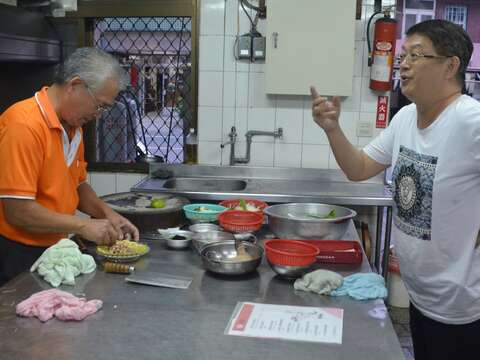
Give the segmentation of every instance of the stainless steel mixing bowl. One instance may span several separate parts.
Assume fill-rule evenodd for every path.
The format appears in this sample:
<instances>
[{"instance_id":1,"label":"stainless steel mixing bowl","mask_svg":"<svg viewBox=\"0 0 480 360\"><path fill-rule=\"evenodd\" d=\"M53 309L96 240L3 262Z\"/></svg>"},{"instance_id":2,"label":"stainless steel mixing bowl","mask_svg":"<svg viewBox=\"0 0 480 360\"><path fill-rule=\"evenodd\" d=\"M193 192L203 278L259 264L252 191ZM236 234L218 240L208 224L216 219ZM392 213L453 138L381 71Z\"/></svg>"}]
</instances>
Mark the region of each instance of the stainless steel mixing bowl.
<instances>
[{"instance_id":1,"label":"stainless steel mixing bowl","mask_svg":"<svg viewBox=\"0 0 480 360\"><path fill-rule=\"evenodd\" d=\"M339 206L316 203L290 203L288 204L280 204L267 207L264 212L268 217L268 224L271 230L278 238L289 239L328 239L337 240L342 239L348 227L349 220L356 216L356 212L348 208ZM336 213L334 218L320 218L324 215L327 215L334 208Z\"/></svg>"},{"instance_id":2,"label":"stainless steel mixing bowl","mask_svg":"<svg viewBox=\"0 0 480 360\"><path fill-rule=\"evenodd\" d=\"M267 261L274 272L275 272L281 276L288 279L295 279L300 277L304 275L312 266L313 265L299 266L292 266L280 265L274 264L269 261Z\"/></svg>"},{"instance_id":3,"label":"stainless steel mixing bowl","mask_svg":"<svg viewBox=\"0 0 480 360\"><path fill-rule=\"evenodd\" d=\"M206 232L194 233L193 238L192 236L193 245L198 252L200 253L203 248L210 243L214 243L227 240L234 240L234 234L222 231L208 231Z\"/></svg>"},{"instance_id":4,"label":"stainless steel mixing bowl","mask_svg":"<svg viewBox=\"0 0 480 360\"><path fill-rule=\"evenodd\" d=\"M263 254L263 248L258 245L246 242L241 242L247 254L251 256L252 260L240 261L236 261L237 253L235 241L222 241L206 245L201 251L201 255L202 261L206 269L216 273L232 275L240 275L255 271L261 262Z\"/></svg>"}]
</instances>

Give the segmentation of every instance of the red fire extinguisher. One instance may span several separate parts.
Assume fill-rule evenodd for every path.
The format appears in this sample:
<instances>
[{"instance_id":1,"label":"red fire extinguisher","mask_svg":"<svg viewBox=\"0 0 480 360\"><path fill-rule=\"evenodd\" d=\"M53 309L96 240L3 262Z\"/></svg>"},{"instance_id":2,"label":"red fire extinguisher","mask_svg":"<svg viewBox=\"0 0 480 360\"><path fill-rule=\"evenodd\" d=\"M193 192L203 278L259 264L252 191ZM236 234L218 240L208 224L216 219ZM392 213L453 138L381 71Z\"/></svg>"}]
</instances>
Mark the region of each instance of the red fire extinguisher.
<instances>
[{"instance_id":1,"label":"red fire extinguisher","mask_svg":"<svg viewBox=\"0 0 480 360\"><path fill-rule=\"evenodd\" d=\"M394 62L396 39L396 20L390 17L389 12L385 12L384 17L378 19L375 24L373 44L370 61L371 68L370 85L371 90L387 91L391 90L392 80L392 74ZM370 31L367 27L367 33Z\"/></svg>"}]
</instances>

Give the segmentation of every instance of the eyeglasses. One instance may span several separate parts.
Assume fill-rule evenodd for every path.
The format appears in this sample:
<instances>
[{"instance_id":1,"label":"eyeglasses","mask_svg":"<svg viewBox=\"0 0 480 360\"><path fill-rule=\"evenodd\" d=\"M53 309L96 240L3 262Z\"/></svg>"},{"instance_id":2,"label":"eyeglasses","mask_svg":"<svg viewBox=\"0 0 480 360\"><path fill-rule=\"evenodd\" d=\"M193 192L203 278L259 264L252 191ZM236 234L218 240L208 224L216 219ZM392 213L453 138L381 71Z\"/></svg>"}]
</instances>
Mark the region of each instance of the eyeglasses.
<instances>
[{"instance_id":1,"label":"eyeglasses","mask_svg":"<svg viewBox=\"0 0 480 360\"><path fill-rule=\"evenodd\" d=\"M404 61L405 61L410 64L417 62L418 60L422 58L431 59L442 59L452 57L450 56L434 55L430 55L415 53L404 53L396 56L396 61L400 64Z\"/></svg>"},{"instance_id":2,"label":"eyeglasses","mask_svg":"<svg viewBox=\"0 0 480 360\"><path fill-rule=\"evenodd\" d=\"M105 113L110 111L112 107L111 105L98 105L99 102L88 86L89 85L84 84L85 87L87 91L91 97L96 107L96 113Z\"/></svg>"}]
</instances>

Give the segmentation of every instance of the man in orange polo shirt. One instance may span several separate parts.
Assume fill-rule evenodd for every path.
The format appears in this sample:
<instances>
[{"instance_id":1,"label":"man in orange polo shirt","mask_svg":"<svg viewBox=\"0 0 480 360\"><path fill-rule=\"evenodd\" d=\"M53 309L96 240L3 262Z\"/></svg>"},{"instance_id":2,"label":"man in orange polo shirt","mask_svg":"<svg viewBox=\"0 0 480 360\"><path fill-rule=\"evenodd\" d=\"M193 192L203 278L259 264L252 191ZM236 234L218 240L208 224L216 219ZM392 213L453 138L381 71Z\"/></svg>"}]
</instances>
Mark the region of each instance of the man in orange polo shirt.
<instances>
[{"instance_id":1,"label":"man in orange polo shirt","mask_svg":"<svg viewBox=\"0 0 480 360\"><path fill-rule=\"evenodd\" d=\"M31 98L15 103L0 116L0 161L3 169L0 173L0 285L31 266L46 248L72 232L98 244L111 244L129 234L137 241L139 237L138 229L126 219L107 206L95 193L86 180L87 175L81 127L91 120L98 119L103 111L113 104L118 93L125 85L123 70L113 56L94 48L82 48L75 51L58 70L53 85L40 90ZM74 216L77 209L93 217L87 219Z\"/></svg>"}]
</instances>

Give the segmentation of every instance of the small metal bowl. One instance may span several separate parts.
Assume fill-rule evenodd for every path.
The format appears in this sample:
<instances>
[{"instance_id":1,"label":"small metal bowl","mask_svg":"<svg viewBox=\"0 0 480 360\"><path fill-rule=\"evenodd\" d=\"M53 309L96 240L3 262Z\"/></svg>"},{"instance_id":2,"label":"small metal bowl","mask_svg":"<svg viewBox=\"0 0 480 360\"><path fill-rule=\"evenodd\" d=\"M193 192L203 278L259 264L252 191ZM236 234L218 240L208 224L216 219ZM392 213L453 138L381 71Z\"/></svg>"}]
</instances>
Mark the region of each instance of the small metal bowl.
<instances>
[{"instance_id":1,"label":"small metal bowl","mask_svg":"<svg viewBox=\"0 0 480 360\"><path fill-rule=\"evenodd\" d=\"M216 243L221 241L230 240L235 240L234 235L231 233L220 231L209 231L205 232L195 233L192 238L195 249L200 253L205 246L211 243Z\"/></svg>"},{"instance_id":2,"label":"small metal bowl","mask_svg":"<svg viewBox=\"0 0 480 360\"><path fill-rule=\"evenodd\" d=\"M274 264L267 260L268 263L274 272L283 277L289 279L295 279L300 277L304 275L310 269L312 265L300 266L292 266L280 265Z\"/></svg>"},{"instance_id":3,"label":"small metal bowl","mask_svg":"<svg viewBox=\"0 0 480 360\"><path fill-rule=\"evenodd\" d=\"M199 223L189 226L189 230L195 233L200 233L212 231L220 231L220 227L217 225L210 223Z\"/></svg>"},{"instance_id":4,"label":"small metal bowl","mask_svg":"<svg viewBox=\"0 0 480 360\"><path fill-rule=\"evenodd\" d=\"M184 249L188 247L192 241L193 232L183 230L179 230L174 233L172 233L172 237L165 237L166 242L167 246L173 249ZM180 238L175 238L177 237L182 237Z\"/></svg>"},{"instance_id":5,"label":"small metal bowl","mask_svg":"<svg viewBox=\"0 0 480 360\"><path fill-rule=\"evenodd\" d=\"M215 273L231 275L239 275L249 273L255 271L261 262L263 254L263 248L258 245L246 242L242 242L246 252L251 256L252 260L240 261L236 261L237 252L236 248L235 241L222 241L206 245L201 252L202 261L206 269Z\"/></svg>"}]
</instances>

